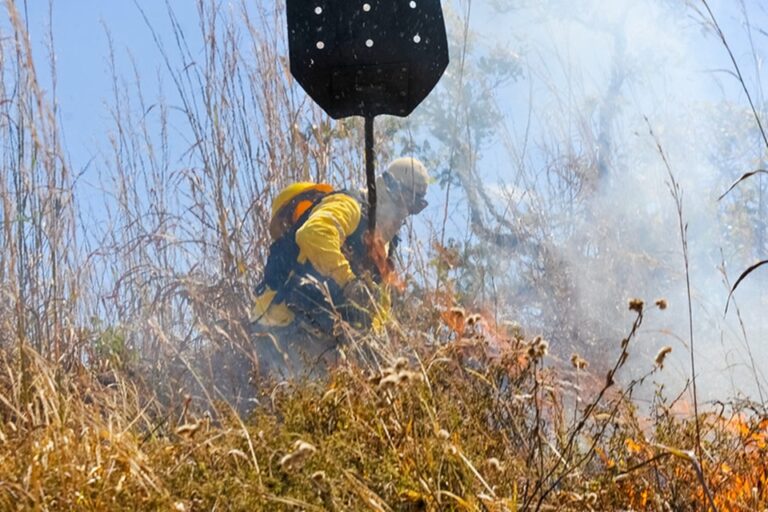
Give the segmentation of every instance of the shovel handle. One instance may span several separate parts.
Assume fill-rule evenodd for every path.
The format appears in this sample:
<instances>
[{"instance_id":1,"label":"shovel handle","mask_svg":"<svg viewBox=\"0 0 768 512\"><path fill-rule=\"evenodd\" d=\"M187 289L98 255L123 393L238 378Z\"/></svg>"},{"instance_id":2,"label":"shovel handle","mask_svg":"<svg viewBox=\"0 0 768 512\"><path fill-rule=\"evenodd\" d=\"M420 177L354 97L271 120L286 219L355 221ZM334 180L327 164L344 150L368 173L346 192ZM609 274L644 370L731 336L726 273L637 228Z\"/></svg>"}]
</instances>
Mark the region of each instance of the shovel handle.
<instances>
[{"instance_id":1,"label":"shovel handle","mask_svg":"<svg viewBox=\"0 0 768 512\"><path fill-rule=\"evenodd\" d=\"M369 205L368 212L368 230L372 238L376 225L376 210L377 196L375 174L374 145L374 116L365 116L365 152L366 174L368 194L368 201Z\"/></svg>"}]
</instances>

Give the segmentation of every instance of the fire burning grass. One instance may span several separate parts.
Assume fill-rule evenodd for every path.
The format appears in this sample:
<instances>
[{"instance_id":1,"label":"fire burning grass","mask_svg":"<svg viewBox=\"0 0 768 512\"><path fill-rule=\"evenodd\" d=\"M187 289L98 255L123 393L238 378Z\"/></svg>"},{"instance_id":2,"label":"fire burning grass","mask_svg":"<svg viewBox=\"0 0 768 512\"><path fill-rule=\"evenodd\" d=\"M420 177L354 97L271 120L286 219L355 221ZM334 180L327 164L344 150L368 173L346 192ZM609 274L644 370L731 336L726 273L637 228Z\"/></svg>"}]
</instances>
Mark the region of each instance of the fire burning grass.
<instances>
[{"instance_id":1,"label":"fire burning grass","mask_svg":"<svg viewBox=\"0 0 768 512\"><path fill-rule=\"evenodd\" d=\"M549 357L544 339L523 340L516 328L506 336L490 336L475 316L470 323L458 309L445 316L454 332L438 347L411 347L407 355L374 372L348 363L330 372L326 381L263 386L256 412L243 420L233 412L215 417L195 412L188 401L176 410L146 401L139 383L122 378L106 388L84 369L59 372L30 352L25 355L30 371L24 380L19 374L18 354L4 355L0 391L0 509L81 510L701 510L762 510L768 507L768 416L752 404L720 404L700 416L703 461L694 456L695 432L693 417L679 412L682 401L666 402L658 393L649 415L642 415L631 402L632 392L640 381L615 384L643 317L643 307L633 303L636 319L629 336L616 345L615 365L604 375L576 354L569 365L544 365ZM643 378L660 371L666 349L661 349L655 365Z\"/></svg>"}]
</instances>

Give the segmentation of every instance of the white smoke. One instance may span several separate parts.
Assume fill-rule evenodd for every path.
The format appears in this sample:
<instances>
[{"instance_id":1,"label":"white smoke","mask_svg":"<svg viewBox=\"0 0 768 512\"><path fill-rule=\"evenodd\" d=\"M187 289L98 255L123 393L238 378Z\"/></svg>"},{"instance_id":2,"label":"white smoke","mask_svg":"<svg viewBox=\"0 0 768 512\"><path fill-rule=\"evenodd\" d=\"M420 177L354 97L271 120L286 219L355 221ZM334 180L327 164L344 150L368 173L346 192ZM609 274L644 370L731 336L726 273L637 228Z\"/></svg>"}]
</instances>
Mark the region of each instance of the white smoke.
<instances>
[{"instance_id":1,"label":"white smoke","mask_svg":"<svg viewBox=\"0 0 768 512\"><path fill-rule=\"evenodd\" d=\"M631 325L632 314L625 308L629 297L645 293L647 318L633 354L636 375L651 367L657 350L665 344L674 347L661 379L678 391L690 376L688 305L680 230L675 202L670 192L670 177L659 150L658 142L682 191L683 213L688 242L697 379L703 397L723 399L741 394L760 399L768 356L760 347L768 334L766 278L758 272L743 283L736 294L738 315L733 303L724 317L728 290L719 267L724 263L732 286L739 273L758 258L768 257L756 223L765 212L741 210L740 199L761 194L757 178L721 201L717 198L743 173L757 168L766 151L740 85L730 73L732 67L726 51L695 9L704 9L699 1L688 6L657 0L515 2L499 0L488 5L469 6L472 43L490 53L496 47L519 55L524 77L494 91L503 117L499 135L478 166L480 175L496 189L529 190L528 198L551 193L543 183L548 160L590 156L607 167L590 196L589 218L573 219L572 234L554 242L567 262L585 312L597 325ZM761 46L749 46L745 12L753 28L768 27L765 9L742 10L737 2L711 2L744 70L747 84L760 99ZM522 156L534 180L521 181L509 162ZM605 339L594 333L607 358L618 351L619 339ZM653 310L653 300L666 297L670 306L665 312Z\"/></svg>"}]
</instances>

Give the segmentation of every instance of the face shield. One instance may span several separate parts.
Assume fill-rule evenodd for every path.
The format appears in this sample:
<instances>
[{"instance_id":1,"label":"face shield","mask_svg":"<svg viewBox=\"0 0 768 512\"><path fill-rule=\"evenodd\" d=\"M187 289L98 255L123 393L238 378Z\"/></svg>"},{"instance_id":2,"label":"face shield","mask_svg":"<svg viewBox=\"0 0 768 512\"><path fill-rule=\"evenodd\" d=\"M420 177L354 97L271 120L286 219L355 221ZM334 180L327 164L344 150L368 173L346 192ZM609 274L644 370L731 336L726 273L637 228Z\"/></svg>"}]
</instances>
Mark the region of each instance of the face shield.
<instances>
[{"instance_id":1,"label":"face shield","mask_svg":"<svg viewBox=\"0 0 768 512\"><path fill-rule=\"evenodd\" d=\"M427 191L418 191L410 187L404 185L398 181L389 173L385 172L383 175L384 180L390 195L395 201L406 209L410 215L417 215L429 205L425 198Z\"/></svg>"}]
</instances>

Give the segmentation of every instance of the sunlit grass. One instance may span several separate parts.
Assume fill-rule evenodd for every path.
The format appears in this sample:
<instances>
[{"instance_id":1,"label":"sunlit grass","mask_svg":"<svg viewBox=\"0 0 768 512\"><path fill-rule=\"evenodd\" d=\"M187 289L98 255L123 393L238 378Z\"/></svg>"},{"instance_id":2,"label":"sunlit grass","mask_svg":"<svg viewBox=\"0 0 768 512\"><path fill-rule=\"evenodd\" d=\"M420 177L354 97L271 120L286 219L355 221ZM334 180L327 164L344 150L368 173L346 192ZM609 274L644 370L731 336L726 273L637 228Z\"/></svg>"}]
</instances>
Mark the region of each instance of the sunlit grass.
<instances>
[{"instance_id":1,"label":"sunlit grass","mask_svg":"<svg viewBox=\"0 0 768 512\"><path fill-rule=\"evenodd\" d=\"M697 418L687 392L668 398L660 387L650 403L640 408L632 395L663 371L671 346L650 347L656 358L645 370L630 354L644 340L640 327L646 315L662 315L667 302L629 301L632 323L601 325L624 335L595 347L576 339L567 350L512 323L496 326L487 316L459 307L452 276L478 256L434 243L431 254L410 250L407 284L384 331L364 336L349 330L340 362L319 379L287 381L251 374L260 353L244 322L270 241L266 229L270 199L285 184L297 180L329 181L342 188L359 184L361 134L355 121L332 123L308 102L300 102L287 71L284 46L273 28L283 23L280 12L241 7L242 33L222 20L216 4L198 1L204 58L193 58L178 24L170 38L178 47L157 45L166 63L179 58L181 69L169 69L180 105L153 104L114 74L112 150L105 170L112 180L98 227L87 223L77 204L77 174L69 166L55 114L56 96L40 90L23 19L12 2L6 2L13 36L0 39L0 131L2 138L0 261L0 510L705 510L761 510L768 507L768 417L763 406L747 401L702 404ZM528 254L535 288L553 305L565 332L578 332L583 318L572 290L566 266L546 244L548 232L534 214L517 220L538 236L527 243L546 248ZM169 149L169 109L181 117L192 138L177 168ZM397 146L382 136L380 155L388 158ZM571 192L586 204L591 197L577 185ZM641 377L627 377L626 365L633 364ZM524 309L525 293L510 301ZM586 173L590 166L575 161L574 169ZM478 297L464 296L464 304L481 303Z\"/></svg>"},{"instance_id":2,"label":"sunlit grass","mask_svg":"<svg viewBox=\"0 0 768 512\"><path fill-rule=\"evenodd\" d=\"M31 388L21 390L17 353L4 357L0 393L0 505L3 509L114 510L124 509L227 510L692 510L705 508L709 492L720 510L758 510L768 503L766 456L768 417L748 403L723 405L701 415L704 461L697 461L691 450L695 439L693 418L683 401L669 402L658 396L650 411L639 411L629 399L634 382L619 386L611 381L619 378L627 347L636 342L633 336L615 345L616 368L607 378L592 374L579 356L570 368L550 363L543 340L518 338L519 333L497 333L480 320L458 332L447 328L439 346L402 345L403 355L376 371L350 362L343 363L321 380L290 382L264 381L254 395L259 402L252 414L243 418L222 404L219 417L188 402L172 410L147 399L140 386L119 372L106 387L86 368L63 373L30 352ZM698 484L697 470L706 466L706 486Z\"/></svg>"}]
</instances>

